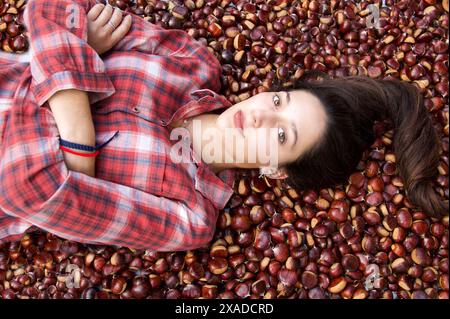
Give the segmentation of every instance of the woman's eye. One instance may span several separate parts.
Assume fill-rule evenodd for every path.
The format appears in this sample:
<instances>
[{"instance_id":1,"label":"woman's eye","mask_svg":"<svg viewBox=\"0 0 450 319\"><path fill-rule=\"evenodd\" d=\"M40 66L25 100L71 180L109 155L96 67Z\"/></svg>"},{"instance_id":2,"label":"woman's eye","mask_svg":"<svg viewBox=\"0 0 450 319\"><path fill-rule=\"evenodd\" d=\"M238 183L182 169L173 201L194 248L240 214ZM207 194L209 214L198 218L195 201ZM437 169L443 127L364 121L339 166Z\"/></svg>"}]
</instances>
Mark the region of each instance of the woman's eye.
<instances>
[{"instance_id":1,"label":"woman's eye","mask_svg":"<svg viewBox=\"0 0 450 319\"><path fill-rule=\"evenodd\" d=\"M285 142L286 138L285 133L283 128L279 128L278 131L278 137L280 141L281 145L282 144Z\"/></svg>"},{"instance_id":2,"label":"woman's eye","mask_svg":"<svg viewBox=\"0 0 450 319\"><path fill-rule=\"evenodd\" d=\"M279 128L278 131L278 138L281 144L285 143L286 138L284 129L283 128ZM279 96L276 94L273 95L273 100L275 105L277 109L279 108L281 104L281 100Z\"/></svg>"},{"instance_id":3,"label":"woman's eye","mask_svg":"<svg viewBox=\"0 0 450 319\"><path fill-rule=\"evenodd\" d=\"M274 104L276 105L276 109L277 108L280 106L281 102L281 100L277 94L276 93L273 97Z\"/></svg>"}]
</instances>

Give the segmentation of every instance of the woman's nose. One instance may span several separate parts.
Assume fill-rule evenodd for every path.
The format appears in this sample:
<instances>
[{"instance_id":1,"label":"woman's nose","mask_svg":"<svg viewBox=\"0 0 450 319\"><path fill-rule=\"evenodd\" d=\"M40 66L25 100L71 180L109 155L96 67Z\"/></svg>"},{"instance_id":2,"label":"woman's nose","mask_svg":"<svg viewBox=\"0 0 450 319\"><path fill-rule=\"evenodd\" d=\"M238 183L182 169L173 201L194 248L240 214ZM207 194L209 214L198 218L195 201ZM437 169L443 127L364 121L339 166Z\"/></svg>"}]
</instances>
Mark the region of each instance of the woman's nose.
<instances>
[{"instance_id":1,"label":"woman's nose","mask_svg":"<svg viewBox=\"0 0 450 319\"><path fill-rule=\"evenodd\" d=\"M256 109L251 112L251 127L256 128L263 128L261 127L268 128L275 127L276 121L277 121L276 116L271 110L264 110Z\"/></svg>"}]
</instances>

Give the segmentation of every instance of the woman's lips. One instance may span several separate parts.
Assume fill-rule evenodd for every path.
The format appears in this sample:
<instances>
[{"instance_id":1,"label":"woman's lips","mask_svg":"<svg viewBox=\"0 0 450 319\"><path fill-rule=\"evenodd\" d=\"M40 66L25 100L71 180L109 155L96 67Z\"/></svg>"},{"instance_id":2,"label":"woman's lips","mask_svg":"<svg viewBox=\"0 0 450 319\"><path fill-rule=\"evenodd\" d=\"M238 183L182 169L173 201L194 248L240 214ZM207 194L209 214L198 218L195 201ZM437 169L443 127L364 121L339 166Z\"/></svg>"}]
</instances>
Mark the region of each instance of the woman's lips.
<instances>
[{"instance_id":1,"label":"woman's lips","mask_svg":"<svg viewBox=\"0 0 450 319\"><path fill-rule=\"evenodd\" d=\"M241 128L239 129L243 130L243 117L242 110L241 112L240 110L236 112L233 119L234 119L234 124L235 128ZM242 130L241 133L242 135Z\"/></svg>"}]
</instances>

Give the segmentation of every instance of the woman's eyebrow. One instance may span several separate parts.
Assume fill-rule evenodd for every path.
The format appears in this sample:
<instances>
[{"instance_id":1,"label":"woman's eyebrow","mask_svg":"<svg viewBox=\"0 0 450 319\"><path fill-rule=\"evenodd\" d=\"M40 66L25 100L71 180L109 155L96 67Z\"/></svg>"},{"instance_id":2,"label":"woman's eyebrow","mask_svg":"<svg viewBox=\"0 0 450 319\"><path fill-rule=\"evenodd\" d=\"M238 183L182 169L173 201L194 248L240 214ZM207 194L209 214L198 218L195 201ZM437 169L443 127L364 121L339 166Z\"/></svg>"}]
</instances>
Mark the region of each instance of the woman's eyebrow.
<instances>
[{"instance_id":1,"label":"woman's eyebrow","mask_svg":"<svg viewBox=\"0 0 450 319\"><path fill-rule=\"evenodd\" d=\"M292 120L291 123L291 128L294 134L294 141L291 145L291 150L293 149L297 142L298 134L295 124L294 120ZM286 99L287 101L286 106L288 106L290 102L290 95L289 91L286 91Z\"/></svg>"}]
</instances>

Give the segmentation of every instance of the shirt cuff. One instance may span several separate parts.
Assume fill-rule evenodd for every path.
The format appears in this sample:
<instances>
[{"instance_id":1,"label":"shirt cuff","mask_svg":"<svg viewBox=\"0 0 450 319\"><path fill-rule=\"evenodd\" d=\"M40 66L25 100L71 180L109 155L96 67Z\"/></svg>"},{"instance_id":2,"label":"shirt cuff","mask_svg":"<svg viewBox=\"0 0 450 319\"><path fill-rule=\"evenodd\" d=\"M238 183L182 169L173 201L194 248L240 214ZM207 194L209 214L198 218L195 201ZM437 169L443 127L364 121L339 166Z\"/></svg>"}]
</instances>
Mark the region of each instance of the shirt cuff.
<instances>
[{"instance_id":1,"label":"shirt cuff","mask_svg":"<svg viewBox=\"0 0 450 319\"><path fill-rule=\"evenodd\" d=\"M57 72L49 77L45 80L39 83L33 81L32 86L32 91L34 94L36 102L39 106L43 106L50 97L58 91L68 89L75 89L88 92L89 100L91 105L96 102L111 96L115 93L115 88L109 77L106 73L88 73L77 71L66 70L66 71Z\"/></svg>"}]
</instances>

